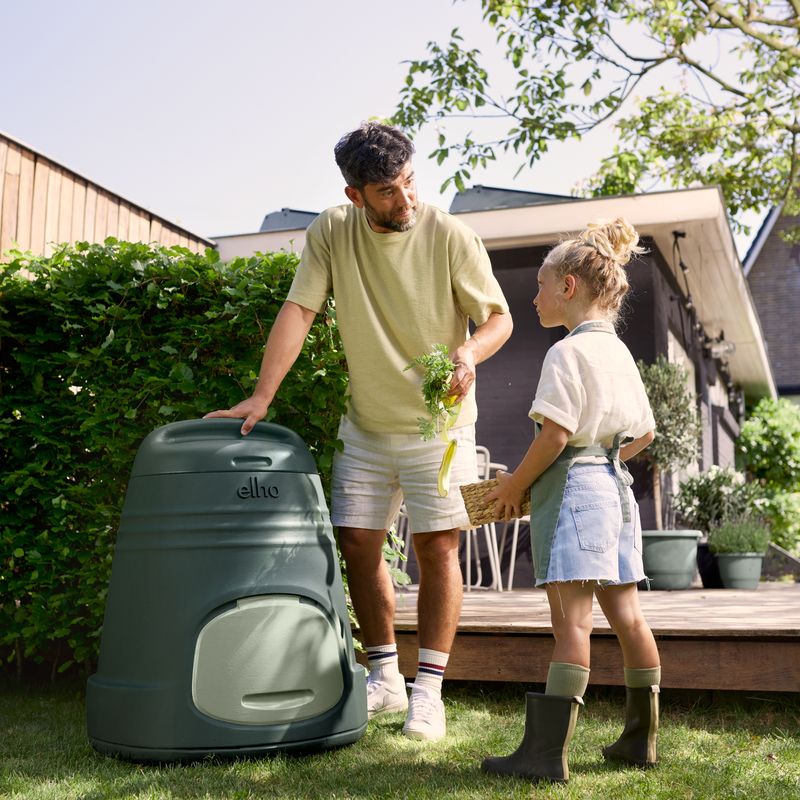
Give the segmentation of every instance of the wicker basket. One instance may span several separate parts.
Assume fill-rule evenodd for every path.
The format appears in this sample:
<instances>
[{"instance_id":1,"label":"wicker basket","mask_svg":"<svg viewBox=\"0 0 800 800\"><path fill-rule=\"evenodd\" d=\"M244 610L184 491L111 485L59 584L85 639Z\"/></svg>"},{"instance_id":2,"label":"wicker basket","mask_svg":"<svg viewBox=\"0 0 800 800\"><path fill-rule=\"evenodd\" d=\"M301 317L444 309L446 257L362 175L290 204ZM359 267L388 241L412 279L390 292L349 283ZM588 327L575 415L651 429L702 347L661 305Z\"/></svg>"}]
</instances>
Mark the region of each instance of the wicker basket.
<instances>
[{"instance_id":1,"label":"wicker basket","mask_svg":"<svg viewBox=\"0 0 800 800\"><path fill-rule=\"evenodd\" d=\"M498 483L497 479L490 479L476 483L462 485L460 489L471 524L475 526L502 521L496 518L494 511L495 501L486 502L484 498L492 489L497 487ZM522 505L521 516L530 515L530 497L527 492Z\"/></svg>"}]
</instances>

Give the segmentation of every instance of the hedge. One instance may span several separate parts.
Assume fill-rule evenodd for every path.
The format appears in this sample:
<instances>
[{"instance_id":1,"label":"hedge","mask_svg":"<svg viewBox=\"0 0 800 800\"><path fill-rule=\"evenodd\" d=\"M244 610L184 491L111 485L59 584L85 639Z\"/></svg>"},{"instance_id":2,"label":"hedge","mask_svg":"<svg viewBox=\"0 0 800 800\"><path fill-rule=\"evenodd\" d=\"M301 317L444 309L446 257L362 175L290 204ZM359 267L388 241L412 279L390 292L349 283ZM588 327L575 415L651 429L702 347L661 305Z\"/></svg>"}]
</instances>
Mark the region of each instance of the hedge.
<instances>
[{"instance_id":1,"label":"hedge","mask_svg":"<svg viewBox=\"0 0 800 800\"><path fill-rule=\"evenodd\" d=\"M221 263L215 250L199 255L181 247L159 248L109 239L102 245L79 244L60 249L47 259L13 252L11 262L0 266L0 447L3 469L0 500L0 655L21 669L25 660L59 662L61 671L76 661L88 665L96 657L114 541L128 476L138 444L152 429L175 420L196 418L213 409L227 407L251 394L266 336L291 283L297 261L295 254L281 252ZM267 417L301 433L315 458L326 487L346 390L346 368L332 307L314 323L302 353Z\"/></svg>"}]
</instances>

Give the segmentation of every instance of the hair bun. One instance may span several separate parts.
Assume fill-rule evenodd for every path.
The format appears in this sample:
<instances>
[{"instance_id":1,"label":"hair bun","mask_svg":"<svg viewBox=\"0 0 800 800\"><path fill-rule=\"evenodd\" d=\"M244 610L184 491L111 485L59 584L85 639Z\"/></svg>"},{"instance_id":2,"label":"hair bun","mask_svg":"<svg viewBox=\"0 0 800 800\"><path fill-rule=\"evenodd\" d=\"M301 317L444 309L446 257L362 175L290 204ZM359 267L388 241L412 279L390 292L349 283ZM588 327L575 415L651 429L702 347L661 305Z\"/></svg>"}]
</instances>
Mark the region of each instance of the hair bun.
<instances>
[{"instance_id":1,"label":"hair bun","mask_svg":"<svg viewBox=\"0 0 800 800\"><path fill-rule=\"evenodd\" d=\"M600 254L620 265L627 264L631 257L645 252L644 248L638 246L639 238L638 234L631 224L623 218L618 218L610 222L604 222L590 223L585 231L580 234L581 241L597 250Z\"/></svg>"}]
</instances>

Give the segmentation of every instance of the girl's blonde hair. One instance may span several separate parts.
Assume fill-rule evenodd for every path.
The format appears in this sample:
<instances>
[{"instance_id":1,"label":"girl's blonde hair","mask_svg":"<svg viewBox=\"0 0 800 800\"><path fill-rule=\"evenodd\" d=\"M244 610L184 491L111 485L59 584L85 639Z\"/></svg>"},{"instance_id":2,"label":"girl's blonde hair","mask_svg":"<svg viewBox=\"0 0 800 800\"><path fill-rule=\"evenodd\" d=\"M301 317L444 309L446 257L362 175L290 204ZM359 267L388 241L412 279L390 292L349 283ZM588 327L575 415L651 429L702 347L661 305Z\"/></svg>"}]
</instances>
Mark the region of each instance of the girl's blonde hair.
<instances>
[{"instance_id":1,"label":"girl's blonde hair","mask_svg":"<svg viewBox=\"0 0 800 800\"><path fill-rule=\"evenodd\" d=\"M633 256L646 252L645 248L638 246L639 238L638 234L628 221L621 217L610 222L589 224L578 236L561 242L548 253L543 264L551 267L559 278L572 274L581 280L593 301L597 301L601 309L616 317L623 300L630 288L624 267Z\"/></svg>"}]
</instances>

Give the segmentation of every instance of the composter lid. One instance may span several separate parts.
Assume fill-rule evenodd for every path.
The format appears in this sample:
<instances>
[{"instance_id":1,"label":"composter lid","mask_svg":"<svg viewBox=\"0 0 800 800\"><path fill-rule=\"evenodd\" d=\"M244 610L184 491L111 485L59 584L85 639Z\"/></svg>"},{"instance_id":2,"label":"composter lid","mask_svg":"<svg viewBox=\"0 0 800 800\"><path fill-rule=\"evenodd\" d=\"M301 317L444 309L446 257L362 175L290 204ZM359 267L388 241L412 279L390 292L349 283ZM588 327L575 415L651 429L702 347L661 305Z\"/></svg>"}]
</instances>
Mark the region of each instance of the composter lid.
<instances>
[{"instance_id":1,"label":"composter lid","mask_svg":"<svg viewBox=\"0 0 800 800\"><path fill-rule=\"evenodd\" d=\"M291 430L275 424L259 422L246 437L241 434L242 419L199 419L176 422L156 429L143 440L135 458L131 477L167 474L221 472L292 472L316 474L317 470L314 461L302 439Z\"/></svg>"}]
</instances>

